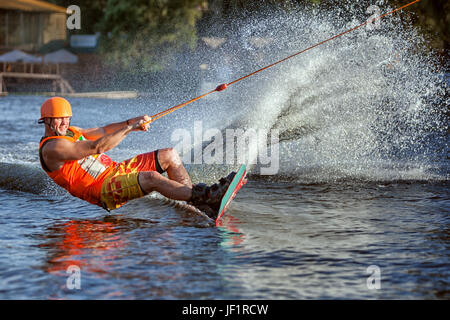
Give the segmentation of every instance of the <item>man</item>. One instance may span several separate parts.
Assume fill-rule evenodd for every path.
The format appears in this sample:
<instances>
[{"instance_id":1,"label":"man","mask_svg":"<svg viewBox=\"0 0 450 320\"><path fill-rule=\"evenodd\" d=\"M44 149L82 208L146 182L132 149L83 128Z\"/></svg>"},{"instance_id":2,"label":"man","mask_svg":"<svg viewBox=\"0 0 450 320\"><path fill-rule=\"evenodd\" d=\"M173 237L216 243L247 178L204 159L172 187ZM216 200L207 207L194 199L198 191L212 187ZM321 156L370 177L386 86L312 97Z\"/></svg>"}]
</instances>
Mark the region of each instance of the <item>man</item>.
<instances>
[{"instance_id":1,"label":"man","mask_svg":"<svg viewBox=\"0 0 450 320\"><path fill-rule=\"evenodd\" d=\"M109 211L120 207L128 201L145 195L155 190L170 199L187 201L206 213L213 219L217 216L221 201L235 173L231 173L228 177L220 179L219 184L208 187L204 184L193 185L189 176L176 150L169 148L142 154L119 163L114 162L104 153L118 145L132 131L147 131L149 127L147 123L151 118L146 115L96 128L84 129L69 125L72 114L70 103L66 99L59 97L54 97L45 101L41 107L41 117L38 122L45 124L45 133L41 140L39 148L39 155L42 168L56 183L67 190L73 195L89 202L100 206ZM167 171L168 179L161 174Z\"/></svg>"}]
</instances>

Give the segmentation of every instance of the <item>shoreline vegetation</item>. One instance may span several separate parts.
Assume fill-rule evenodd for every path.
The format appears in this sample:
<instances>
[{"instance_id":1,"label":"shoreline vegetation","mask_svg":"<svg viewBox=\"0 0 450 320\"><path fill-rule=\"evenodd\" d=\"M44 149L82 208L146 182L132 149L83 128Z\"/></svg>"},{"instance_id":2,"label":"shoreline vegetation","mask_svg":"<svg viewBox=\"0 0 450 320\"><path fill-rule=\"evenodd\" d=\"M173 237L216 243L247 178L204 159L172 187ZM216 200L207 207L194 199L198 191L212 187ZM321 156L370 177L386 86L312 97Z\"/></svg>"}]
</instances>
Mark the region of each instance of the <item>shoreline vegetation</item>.
<instances>
[{"instance_id":1,"label":"shoreline vegetation","mask_svg":"<svg viewBox=\"0 0 450 320\"><path fill-rule=\"evenodd\" d=\"M108 61L126 68L134 67L143 71L161 71L169 63L173 52L195 48L199 37L211 32L210 27L215 24L212 36L221 36L218 30L227 31L227 26L235 20L278 10L289 11L306 8L315 8L325 11L334 11L339 8L343 18L367 18L367 8L376 4L382 12L405 5L413 0L395 0L381 1L363 0L359 2L334 0L260 0L256 1L238 0L172 0L163 2L155 0L76 0L81 10L83 22L81 30L71 30L69 34L101 34L101 54ZM443 0L421 1L408 7L401 14L404 21L415 26L428 43L429 48L439 54L448 58L450 46L450 32L448 26L450 22L450 2ZM65 7L70 6L74 0L50 0L49 2Z\"/></svg>"}]
</instances>

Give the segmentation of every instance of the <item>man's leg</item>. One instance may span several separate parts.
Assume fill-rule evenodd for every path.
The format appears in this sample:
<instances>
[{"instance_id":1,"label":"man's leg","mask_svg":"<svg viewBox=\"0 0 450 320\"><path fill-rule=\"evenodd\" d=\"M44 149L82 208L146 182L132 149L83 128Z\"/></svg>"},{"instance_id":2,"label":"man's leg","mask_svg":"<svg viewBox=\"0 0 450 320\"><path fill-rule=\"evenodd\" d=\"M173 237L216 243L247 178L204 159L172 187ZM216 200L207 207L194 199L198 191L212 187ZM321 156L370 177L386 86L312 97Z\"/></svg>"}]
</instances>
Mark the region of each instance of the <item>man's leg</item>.
<instances>
[{"instance_id":1,"label":"man's leg","mask_svg":"<svg viewBox=\"0 0 450 320\"><path fill-rule=\"evenodd\" d=\"M147 194L151 192L156 191L166 197L174 200L191 201L192 204L205 213L212 219L216 219L219 209L221 200L235 173L231 173L227 178L222 179L219 183L209 187L204 184L199 184L192 187L189 187L179 182L167 178L155 171L140 171L138 177L138 182L143 193Z\"/></svg>"},{"instance_id":2,"label":"man's leg","mask_svg":"<svg viewBox=\"0 0 450 320\"><path fill-rule=\"evenodd\" d=\"M130 200L138 198L153 191L157 191L169 198L176 200L190 201L192 194L192 182L181 161L176 151L171 148L169 148L138 155L132 158L119 163L116 170L111 176L106 177L102 185L100 199L102 206L110 210L118 208ZM168 171L169 179L162 175L163 171Z\"/></svg>"},{"instance_id":3,"label":"man's leg","mask_svg":"<svg viewBox=\"0 0 450 320\"><path fill-rule=\"evenodd\" d=\"M171 199L175 200L179 200L186 201L190 200L192 193L192 187L179 182L174 180L169 179L165 177L159 173L155 171L144 171L139 173L138 180L143 192L147 194L151 192L156 191L160 193L164 196Z\"/></svg>"},{"instance_id":4,"label":"man's leg","mask_svg":"<svg viewBox=\"0 0 450 320\"><path fill-rule=\"evenodd\" d=\"M192 188L192 182L176 150L172 148L167 148L165 149L159 149L157 155L159 164L164 171L166 171L170 180L173 180L190 188Z\"/></svg>"},{"instance_id":5,"label":"man's leg","mask_svg":"<svg viewBox=\"0 0 450 320\"><path fill-rule=\"evenodd\" d=\"M110 210L116 208L124 204L125 202L155 191L166 197L174 200L189 201L196 206L203 206L201 210L206 210L205 206L216 211L211 213L217 215L218 207L222 198L232 179L234 172L226 178L220 180L219 184L215 184L209 187L201 183L193 186L190 178L176 150L172 148L161 149L156 152L149 152L121 162L118 167L118 175L106 180L102 189L103 201ZM162 173L167 172L169 178L164 177ZM117 180L122 180L119 184Z\"/></svg>"}]
</instances>

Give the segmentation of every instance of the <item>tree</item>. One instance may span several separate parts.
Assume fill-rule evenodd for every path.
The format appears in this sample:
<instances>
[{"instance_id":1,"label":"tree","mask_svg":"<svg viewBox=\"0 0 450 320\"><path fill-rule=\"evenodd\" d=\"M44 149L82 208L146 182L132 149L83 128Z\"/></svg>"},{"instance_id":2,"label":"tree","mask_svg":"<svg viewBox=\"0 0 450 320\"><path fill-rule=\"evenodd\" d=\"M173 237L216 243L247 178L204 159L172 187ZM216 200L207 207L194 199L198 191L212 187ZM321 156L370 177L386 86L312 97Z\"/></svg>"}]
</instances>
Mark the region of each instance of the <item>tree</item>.
<instances>
[{"instance_id":1,"label":"tree","mask_svg":"<svg viewBox=\"0 0 450 320\"><path fill-rule=\"evenodd\" d=\"M196 21L202 16L202 10L206 8L207 2L203 0L107 0L105 12L98 26L102 34L101 44L102 52L106 56L106 61L131 72L156 71L163 69L168 64L175 53L184 48L194 48L197 42L196 29Z\"/></svg>"}]
</instances>

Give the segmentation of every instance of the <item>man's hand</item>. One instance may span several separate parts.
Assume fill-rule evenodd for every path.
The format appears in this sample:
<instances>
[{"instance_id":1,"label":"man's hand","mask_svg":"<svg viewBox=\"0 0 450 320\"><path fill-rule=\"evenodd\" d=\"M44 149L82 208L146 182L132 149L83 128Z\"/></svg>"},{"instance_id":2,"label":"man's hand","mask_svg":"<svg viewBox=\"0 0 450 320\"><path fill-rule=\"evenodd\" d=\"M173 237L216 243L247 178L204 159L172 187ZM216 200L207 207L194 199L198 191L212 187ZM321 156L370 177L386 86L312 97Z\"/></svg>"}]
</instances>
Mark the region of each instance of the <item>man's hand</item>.
<instances>
[{"instance_id":1,"label":"man's hand","mask_svg":"<svg viewBox=\"0 0 450 320\"><path fill-rule=\"evenodd\" d=\"M147 115L145 115L140 117L139 117L128 120L128 121L132 127L132 130L135 131L148 131L150 124L148 123L151 119L151 117Z\"/></svg>"}]
</instances>

